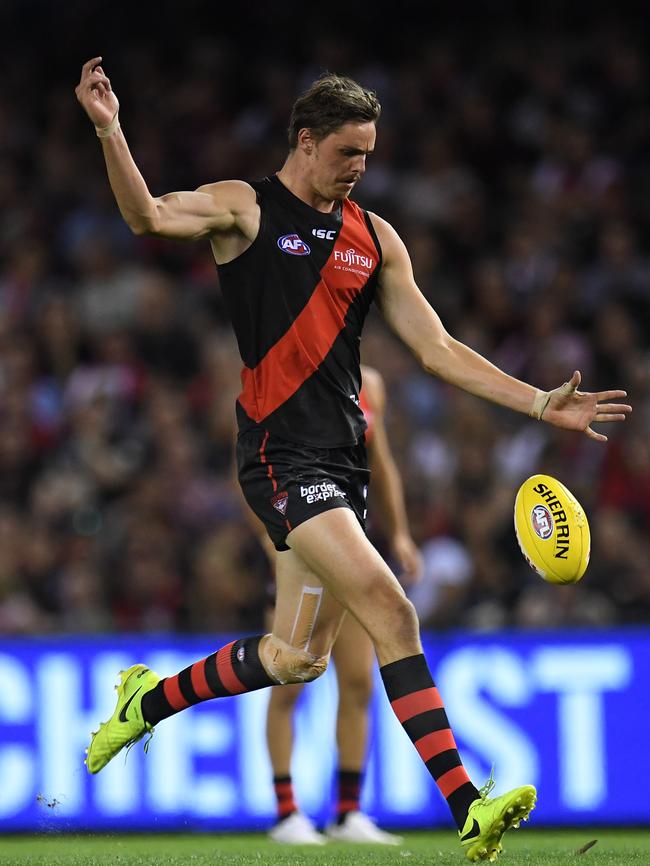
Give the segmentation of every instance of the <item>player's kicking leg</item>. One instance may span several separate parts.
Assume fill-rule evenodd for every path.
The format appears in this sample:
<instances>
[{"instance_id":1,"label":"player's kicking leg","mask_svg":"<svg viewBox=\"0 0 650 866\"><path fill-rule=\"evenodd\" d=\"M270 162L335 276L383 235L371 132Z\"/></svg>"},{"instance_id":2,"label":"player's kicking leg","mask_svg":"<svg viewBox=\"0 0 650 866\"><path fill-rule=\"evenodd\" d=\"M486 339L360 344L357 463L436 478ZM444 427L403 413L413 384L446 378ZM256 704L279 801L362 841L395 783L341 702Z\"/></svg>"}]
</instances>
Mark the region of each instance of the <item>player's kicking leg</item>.
<instances>
[{"instance_id":1,"label":"player's kicking leg","mask_svg":"<svg viewBox=\"0 0 650 866\"><path fill-rule=\"evenodd\" d=\"M143 665L136 665L121 674L116 706L112 716L93 733L85 763L90 773L97 773L126 746L136 742L148 733L162 720L188 707L210 699L234 695L278 684L309 682L322 674L327 667L332 645L341 624L344 609L305 565L301 570L285 569L278 573L278 590L273 632L267 635L244 638L233 642L171 677L161 678Z\"/></svg>"},{"instance_id":2,"label":"player's kicking leg","mask_svg":"<svg viewBox=\"0 0 650 866\"><path fill-rule=\"evenodd\" d=\"M466 856L472 861L495 860L500 851L502 834L528 816L535 804L536 792L532 786L525 786L493 799L487 798L488 790L479 792L469 778L462 764L441 697L435 685L422 651L416 614L399 584L382 559L368 541L351 511L339 507L297 526L286 539L293 549L361 623L373 640L383 682L392 707L446 800L457 825Z\"/></svg>"}]
</instances>

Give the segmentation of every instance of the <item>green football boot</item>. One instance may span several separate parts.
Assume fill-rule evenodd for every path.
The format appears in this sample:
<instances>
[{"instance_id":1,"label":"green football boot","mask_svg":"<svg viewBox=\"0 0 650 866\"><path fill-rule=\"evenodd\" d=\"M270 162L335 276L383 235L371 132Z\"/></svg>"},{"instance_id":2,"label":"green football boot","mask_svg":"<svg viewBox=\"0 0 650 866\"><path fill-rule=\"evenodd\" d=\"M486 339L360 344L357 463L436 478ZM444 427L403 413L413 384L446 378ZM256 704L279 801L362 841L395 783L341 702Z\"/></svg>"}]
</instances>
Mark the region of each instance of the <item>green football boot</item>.
<instances>
[{"instance_id":1,"label":"green football boot","mask_svg":"<svg viewBox=\"0 0 650 866\"><path fill-rule=\"evenodd\" d=\"M530 813L535 806L537 794L535 787L528 785L519 787L497 797L489 798L488 795L494 786L492 774L485 786L479 790L480 797L470 805L466 821L459 835L461 844L468 860L472 862L485 861L494 862L502 850L501 837L510 828L518 828L521 820L527 821Z\"/></svg>"},{"instance_id":2,"label":"green football boot","mask_svg":"<svg viewBox=\"0 0 650 866\"><path fill-rule=\"evenodd\" d=\"M98 773L125 746L130 746L137 742L147 733L153 734L154 728L143 719L141 706L142 696L155 687L160 680L158 675L142 664L137 664L120 673L120 682L115 688L118 693L117 705L113 714L108 721L100 723L99 730L92 733L89 747L86 751L85 761L88 771L92 774Z\"/></svg>"}]
</instances>

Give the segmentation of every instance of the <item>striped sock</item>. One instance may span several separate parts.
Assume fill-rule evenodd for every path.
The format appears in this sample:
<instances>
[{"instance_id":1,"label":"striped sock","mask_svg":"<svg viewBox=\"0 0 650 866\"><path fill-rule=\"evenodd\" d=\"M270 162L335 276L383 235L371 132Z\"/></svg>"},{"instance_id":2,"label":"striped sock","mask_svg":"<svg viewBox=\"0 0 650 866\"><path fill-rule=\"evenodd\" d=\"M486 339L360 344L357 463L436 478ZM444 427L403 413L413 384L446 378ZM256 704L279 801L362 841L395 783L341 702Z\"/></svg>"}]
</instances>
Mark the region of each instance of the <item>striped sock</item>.
<instances>
[{"instance_id":1,"label":"striped sock","mask_svg":"<svg viewBox=\"0 0 650 866\"><path fill-rule=\"evenodd\" d=\"M349 771L339 769L337 776L338 799L337 810L337 823L341 824L348 813L360 810L360 797L362 782L362 773L359 771Z\"/></svg>"},{"instance_id":2,"label":"striped sock","mask_svg":"<svg viewBox=\"0 0 650 866\"><path fill-rule=\"evenodd\" d=\"M273 776L273 784L277 802L278 820L281 821L298 810L294 799L291 775Z\"/></svg>"},{"instance_id":3,"label":"striped sock","mask_svg":"<svg viewBox=\"0 0 650 866\"><path fill-rule=\"evenodd\" d=\"M152 725L190 706L210 699L244 693L277 684L265 671L259 657L259 645L262 635L233 641L208 657L193 664L176 675L162 679L156 687L142 697L142 711L145 721Z\"/></svg>"},{"instance_id":4,"label":"striped sock","mask_svg":"<svg viewBox=\"0 0 650 866\"><path fill-rule=\"evenodd\" d=\"M435 685L423 653L382 666L380 672L392 707L446 800L459 829L463 827L471 803L480 796L478 791L469 778L462 764L441 698Z\"/></svg>"}]
</instances>

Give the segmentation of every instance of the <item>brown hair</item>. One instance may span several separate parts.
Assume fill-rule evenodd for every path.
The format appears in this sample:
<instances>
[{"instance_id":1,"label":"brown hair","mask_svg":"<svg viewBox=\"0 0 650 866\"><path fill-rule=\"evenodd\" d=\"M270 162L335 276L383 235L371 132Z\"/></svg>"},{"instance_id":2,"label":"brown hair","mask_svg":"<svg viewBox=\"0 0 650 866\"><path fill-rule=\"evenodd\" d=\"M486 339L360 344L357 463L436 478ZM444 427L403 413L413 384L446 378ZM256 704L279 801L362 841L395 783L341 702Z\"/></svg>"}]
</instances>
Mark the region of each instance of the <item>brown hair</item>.
<instances>
[{"instance_id":1,"label":"brown hair","mask_svg":"<svg viewBox=\"0 0 650 866\"><path fill-rule=\"evenodd\" d=\"M366 89L350 78L326 72L312 84L296 101L292 110L289 127L289 145L292 150L296 148L300 129L309 128L316 140L321 140L348 122L358 123L377 122L381 112L381 106L374 92Z\"/></svg>"}]
</instances>

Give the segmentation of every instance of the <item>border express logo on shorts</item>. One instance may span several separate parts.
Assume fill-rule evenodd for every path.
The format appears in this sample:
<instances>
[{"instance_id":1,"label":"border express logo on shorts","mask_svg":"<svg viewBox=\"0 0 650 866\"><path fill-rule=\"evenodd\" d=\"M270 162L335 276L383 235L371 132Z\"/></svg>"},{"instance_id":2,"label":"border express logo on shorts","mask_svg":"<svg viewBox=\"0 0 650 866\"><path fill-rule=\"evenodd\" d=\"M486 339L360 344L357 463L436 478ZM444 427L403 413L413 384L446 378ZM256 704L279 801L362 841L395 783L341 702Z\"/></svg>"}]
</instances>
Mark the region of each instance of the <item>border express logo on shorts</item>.
<instances>
[{"instance_id":1,"label":"border express logo on shorts","mask_svg":"<svg viewBox=\"0 0 650 866\"><path fill-rule=\"evenodd\" d=\"M302 256L309 255L311 251L310 247L300 238L298 234L292 233L279 238L277 242L278 246L282 251L291 255Z\"/></svg>"},{"instance_id":2,"label":"border express logo on shorts","mask_svg":"<svg viewBox=\"0 0 650 866\"><path fill-rule=\"evenodd\" d=\"M301 485L300 490L301 498L306 499L307 504L312 504L321 501L326 501L333 498L340 497L345 498L345 494L338 488L336 484L326 481L310 485Z\"/></svg>"}]
</instances>

